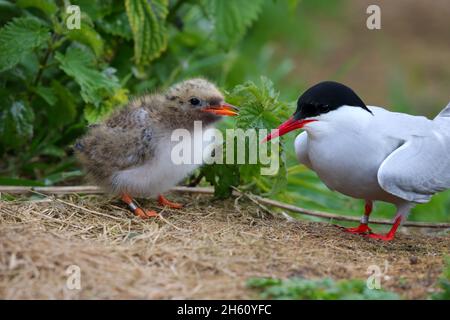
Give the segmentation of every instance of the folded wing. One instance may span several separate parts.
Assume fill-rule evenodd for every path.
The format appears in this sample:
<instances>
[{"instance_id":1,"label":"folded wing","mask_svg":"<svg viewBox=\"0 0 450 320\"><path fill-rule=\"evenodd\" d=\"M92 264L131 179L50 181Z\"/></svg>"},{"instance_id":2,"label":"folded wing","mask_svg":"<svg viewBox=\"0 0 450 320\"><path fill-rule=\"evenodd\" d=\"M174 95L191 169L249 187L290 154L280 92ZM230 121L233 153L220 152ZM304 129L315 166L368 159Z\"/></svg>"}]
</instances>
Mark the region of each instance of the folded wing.
<instances>
[{"instance_id":1,"label":"folded wing","mask_svg":"<svg viewBox=\"0 0 450 320\"><path fill-rule=\"evenodd\" d=\"M446 134L441 130L436 130L425 136L412 136L402 145L390 154L381 165L378 172L378 180L381 187L386 191L394 195L409 201L420 203L424 203L429 201L432 195L450 188L450 130Z\"/></svg>"}]
</instances>

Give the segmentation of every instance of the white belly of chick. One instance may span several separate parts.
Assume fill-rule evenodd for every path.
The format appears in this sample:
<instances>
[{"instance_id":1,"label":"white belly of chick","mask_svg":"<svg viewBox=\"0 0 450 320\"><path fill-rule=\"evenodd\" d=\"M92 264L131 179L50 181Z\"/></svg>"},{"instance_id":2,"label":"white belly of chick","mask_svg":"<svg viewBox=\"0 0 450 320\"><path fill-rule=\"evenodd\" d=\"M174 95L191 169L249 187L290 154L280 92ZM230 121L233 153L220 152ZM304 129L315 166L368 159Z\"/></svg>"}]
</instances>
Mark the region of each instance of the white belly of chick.
<instances>
[{"instance_id":1,"label":"white belly of chick","mask_svg":"<svg viewBox=\"0 0 450 320\"><path fill-rule=\"evenodd\" d=\"M183 140L183 142L171 142L170 137L162 140L158 145L155 151L153 158L143 165L117 172L113 178L114 189L116 193L128 192L131 196L144 197L154 197L169 190L181 181L202 164L198 155L194 158L195 152L204 151L207 147L209 143L200 136L194 137L188 142ZM179 145L177 150L183 150L191 156L182 157L185 161L180 162L179 154L175 151L175 160L173 150L175 145Z\"/></svg>"}]
</instances>

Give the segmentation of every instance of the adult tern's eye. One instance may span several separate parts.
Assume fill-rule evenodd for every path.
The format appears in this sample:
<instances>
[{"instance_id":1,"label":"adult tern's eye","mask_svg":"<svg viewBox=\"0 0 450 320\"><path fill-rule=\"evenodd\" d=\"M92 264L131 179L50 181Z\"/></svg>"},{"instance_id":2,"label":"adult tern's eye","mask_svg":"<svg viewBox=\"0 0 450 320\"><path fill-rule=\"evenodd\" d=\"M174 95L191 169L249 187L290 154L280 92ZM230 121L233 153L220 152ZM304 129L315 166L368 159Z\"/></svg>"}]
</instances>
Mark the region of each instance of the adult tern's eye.
<instances>
[{"instance_id":1,"label":"adult tern's eye","mask_svg":"<svg viewBox=\"0 0 450 320\"><path fill-rule=\"evenodd\" d=\"M198 106L200 104L200 100L198 98L194 97L189 100L190 104L194 106Z\"/></svg>"}]
</instances>

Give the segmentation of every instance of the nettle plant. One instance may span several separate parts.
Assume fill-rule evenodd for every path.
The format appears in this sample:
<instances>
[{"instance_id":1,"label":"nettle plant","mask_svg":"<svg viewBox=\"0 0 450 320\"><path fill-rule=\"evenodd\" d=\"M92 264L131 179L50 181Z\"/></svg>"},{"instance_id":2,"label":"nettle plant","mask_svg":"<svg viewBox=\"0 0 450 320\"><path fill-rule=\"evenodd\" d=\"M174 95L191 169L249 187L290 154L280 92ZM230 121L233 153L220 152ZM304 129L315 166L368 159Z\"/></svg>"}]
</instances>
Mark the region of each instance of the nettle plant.
<instances>
[{"instance_id":1,"label":"nettle plant","mask_svg":"<svg viewBox=\"0 0 450 320\"><path fill-rule=\"evenodd\" d=\"M181 79L201 75L222 83L234 56L227 53L234 50L248 28L257 18L267 0L242 1L238 0L126 0L122 1L104 0L18 0L14 1L0 1L0 160L0 184L50 185L58 183L68 183L82 175L73 158L71 145L84 131L88 124L96 122L114 109L124 105L132 96L168 86ZM268 80L264 80L260 87L250 83L235 88L230 94L231 101L244 107L237 124L244 127L272 127L278 122L268 111L269 103L279 104L275 93ZM268 191L266 179L249 179L256 166L232 166L206 166L202 172L222 196L229 194L230 186L243 184L259 184L263 190Z\"/></svg>"}]
</instances>

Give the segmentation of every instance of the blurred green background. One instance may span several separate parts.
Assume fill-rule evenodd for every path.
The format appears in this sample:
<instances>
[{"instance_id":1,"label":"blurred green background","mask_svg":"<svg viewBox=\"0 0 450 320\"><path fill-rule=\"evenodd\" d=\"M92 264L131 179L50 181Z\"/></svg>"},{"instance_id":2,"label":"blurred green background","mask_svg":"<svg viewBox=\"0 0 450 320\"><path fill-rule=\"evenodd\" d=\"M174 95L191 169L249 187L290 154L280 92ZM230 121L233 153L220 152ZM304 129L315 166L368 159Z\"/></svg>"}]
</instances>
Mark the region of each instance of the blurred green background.
<instances>
[{"instance_id":1,"label":"blurred green background","mask_svg":"<svg viewBox=\"0 0 450 320\"><path fill-rule=\"evenodd\" d=\"M215 0L92 1L88 0L70 1L80 6L82 13L82 31L65 30L64 23L67 16L63 9L69 1L36 0L0 1L0 184L19 185L67 185L81 183L83 175L73 157L71 145L84 131L87 124L96 121L116 107L125 104L130 97L169 86L175 82L193 76L206 76L228 91L247 81L259 82L262 75L270 79L280 94L279 100L291 104L308 87L322 80L334 80L342 82L353 88L368 105L384 106L388 109L433 117L450 101L450 7L447 0L388 1L344 0ZM308 208L358 216L362 213L363 203L330 191L317 179L315 174L296 162L292 145L295 134L291 133L286 140L288 182L286 187L271 197ZM429 221L450 221L450 192L445 192L434 197L429 204L416 206L410 220ZM371 3L381 6L381 30L366 29L366 9ZM393 218L394 207L381 203L376 206L375 217Z\"/></svg>"}]
</instances>

